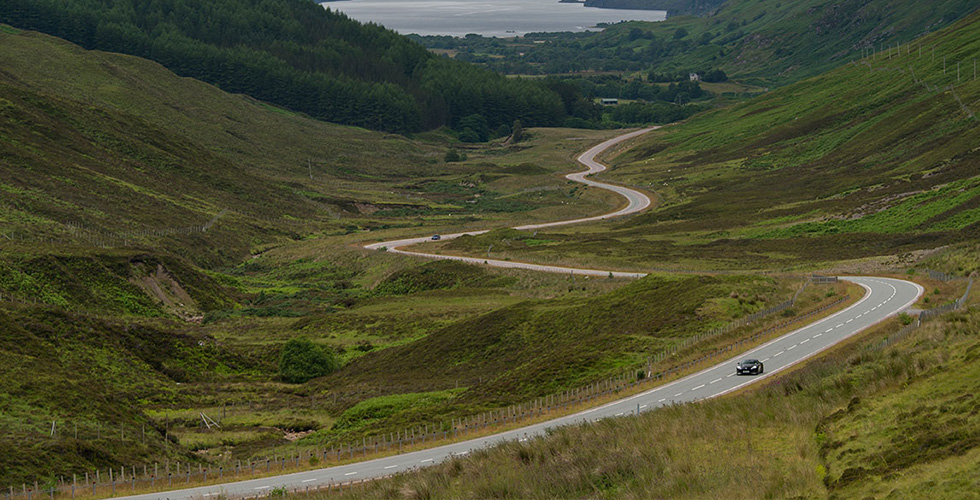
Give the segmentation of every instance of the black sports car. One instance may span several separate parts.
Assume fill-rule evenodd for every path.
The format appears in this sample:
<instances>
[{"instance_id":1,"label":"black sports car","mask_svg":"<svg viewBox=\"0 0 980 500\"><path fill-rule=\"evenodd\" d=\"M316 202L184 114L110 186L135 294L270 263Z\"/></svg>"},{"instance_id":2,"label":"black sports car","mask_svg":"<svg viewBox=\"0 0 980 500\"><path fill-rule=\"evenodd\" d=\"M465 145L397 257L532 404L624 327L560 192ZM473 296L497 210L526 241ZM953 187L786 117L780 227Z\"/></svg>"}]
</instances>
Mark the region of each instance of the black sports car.
<instances>
[{"instance_id":1,"label":"black sports car","mask_svg":"<svg viewBox=\"0 0 980 500\"><path fill-rule=\"evenodd\" d=\"M755 375L763 373L764 369L763 363L756 359L746 359L738 362L736 369L736 374L740 375L745 374L750 374Z\"/></svg>"}]
</instances>

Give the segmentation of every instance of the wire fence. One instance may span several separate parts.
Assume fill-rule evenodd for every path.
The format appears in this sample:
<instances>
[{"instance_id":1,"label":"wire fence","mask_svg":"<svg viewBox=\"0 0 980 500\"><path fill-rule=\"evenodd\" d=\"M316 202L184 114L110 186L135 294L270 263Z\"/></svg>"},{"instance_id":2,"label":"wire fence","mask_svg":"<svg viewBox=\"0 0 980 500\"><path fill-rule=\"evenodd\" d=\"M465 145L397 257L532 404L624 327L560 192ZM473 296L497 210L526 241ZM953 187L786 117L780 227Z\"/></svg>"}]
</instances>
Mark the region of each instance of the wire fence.
<instances>
[{"instance_id":1,"label":"wire fence","mask_svg":"<svg viewBox=\"0 0 980 500\"><path fill-rule=\"evenodd\" d=\"M12 231L0 234L1 237L9 241L28 243L37 243L57 245L79 245L96 247L105 249L129 246L147 238L156 237L165 237L206 233L222 218L231 212L223 208L219 213L203 224L193 226L145 228L125 231L113 232L90 228L80 223L71 221L55 226L54 232L47 234L38 234L34 232Z\"/></svg>"},{"instance_id":2,"label":"wire fence","mask_svg":"<svg viewBox=\"0 0 980 500\"><path fill-rule=\"evenodd\" d=\"M970 279L965 277L960 277L943 272L926 269L924 269L930 278L944 282L949 282Z\"/></svg>"},{"instance_id":3,"label":"wire fence","mask_svg":"<svg viewBox=\"0 0 980 500\"><path fill-rule=\"evenodd\" d=\"M266 458L239 460L232 464L212 466L196 463L167 462L98 470L80 476L62 477L44 484L22 485L19 490L12 487L6 492L6 499L39 497L52 498L100 497L254 477L328 466L384 453L401 453L433 445L435 442L486 435L531 420L556 416L615 397L623 391L642 389L643 384L653 384L688 373L701 365L718 360L788 327L838 306L850 299L846 296L800 315L713 350L709 353L656 371L651 370L652 365L666 360L665 353L675 353L682 349L666 351L648 359L647 365L585 386L538 398L532 401L437 424L420 425L394 432L362 437L361 441L328 447L296 448ZM911 324L870 348L881 349L903 338L920 326L922 322L965 306L974 282L971 278L964 295L949 304L924 312ZM314 490L336 493L349 493L365 481L349 480L318 486ZM764 311L755 320L783 309L792 300ZM746 318L734 323L744 325L751 322ZM822 281L817 276L806 283ZM712 332L730 331L730 326ZM693 345L694 341L682 343L686 347Z\"/></svg>"},{"instance_id":4,"label":"wire fence","mask_svg":"<svg viewBox=\"0 0 980 500\"><path fill-rule=\"evenodd\" d=\"M10 487L4 493L6 500L34 499L41 496L49 498L103 497L235 479L242 479L331 465L380 454L400 453L431 446L434 442L479 436L532 420L556 416L636 388L642 384L653 385L736 351L791 325L804 321L847 300L843 297L804 314L795 316L745 338L713 350L709 353L658 370L654 369L682 351L711 338L730 332L792 307L814 279L810 276L800 287L791 299L718 328L689 338L612 377L580 387L537 398L531 401L443 422L416 425L405 429L362 437L359 441L340 444L287 449L268 457L237 460L233 463L214 465L174 461L104 468L73 474L64 474L33 484L21 483L20 488ZM135 444L164 434L165 442L170 441L169 426L106 426L96 423L39 420L25 423L28 433L21 438L37 443L60 436ZM201 421L219 422L228 415L229 407L213 409L213 416ZM252 411L252 404L231 406L231 413ZM316 407L317 401L311 395L310 408ZM344 486L339 483L330 487L340 491ZM0 429L5 435L14 429Z\"/></svg>"},{"instance_id":5,"label":"wire fence","mask_svg":"<svg viewBox=\"0 0 980 500\"><path fill-rule=\"evenodd\" d=\"M969 82L976 82L980 76L977 57L973 54L965 55L942 47L937 55L937 45L923 46L920 42L891 44L887 46L883 45L879 49L873 46L864 48L860 59L850 63L864 65L872 72L895 72L909 75L915 85L935 94L947 94L953 98L968 119L977 120L976 115L956 91L957 86ZM916 72L913 63L919 66L920 73L925 71L935 83L928 82Z\"/></svg>"},{"instance_id":6,"label":"wire fence","mask_svg":"<svg viewBox=\"0 0 980 500\"><path fill-rule=\"evenodd\" d=\"M869 350L881 350L905 338L910 334L922 326L923 322L927 322L943 314L963 308L967 303L972 287L973 279L971 278L963 295L956 300L947 304L931 309L923 311L907 325L894 334L888 336L881 341L868 347Z\"/></svg>"}]
</instances>

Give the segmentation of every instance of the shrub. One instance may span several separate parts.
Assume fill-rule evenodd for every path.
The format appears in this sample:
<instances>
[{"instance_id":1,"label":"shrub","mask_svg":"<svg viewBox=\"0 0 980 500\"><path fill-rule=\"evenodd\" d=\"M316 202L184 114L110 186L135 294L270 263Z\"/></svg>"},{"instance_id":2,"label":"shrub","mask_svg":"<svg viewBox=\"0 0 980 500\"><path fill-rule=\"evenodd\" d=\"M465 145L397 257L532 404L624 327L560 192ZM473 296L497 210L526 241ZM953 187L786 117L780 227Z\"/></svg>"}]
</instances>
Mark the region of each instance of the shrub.
<instances>
[{"instance_id":1,"label":"shrub","mask_svg":"<svg viewBox=\"0 0 980 500\"><path fill-rule=\"evenodd\" d=\"M450 148L445 154L444 161L448 163L451 162L456 162L465 161L466 157L465 153L461 153L454 148Z\"/></svg>"},{"instance_id":2,"label":"shrub","mask_svg":"<svg viewBox=\"0 0 980 500\"><path fill-rule=\"evenodd\" d=\"M282 380L288 383L303 383L311 379L325 375L338 369L340 364L333 352L322 347L305 338L295 338L288 341L283 347L280 354L279 373Z\"/></svg>"},{"instance_id":3,"label":"shrub","mask_svg":"<svg viewBox=\"0 0 980 500\"><path fill-rule=\"evenodd\" d=\"M511 128L512 143L519 142L526 137L524 131L522 124L520 120L516 120Z\"/></svg>"}]
</instances>

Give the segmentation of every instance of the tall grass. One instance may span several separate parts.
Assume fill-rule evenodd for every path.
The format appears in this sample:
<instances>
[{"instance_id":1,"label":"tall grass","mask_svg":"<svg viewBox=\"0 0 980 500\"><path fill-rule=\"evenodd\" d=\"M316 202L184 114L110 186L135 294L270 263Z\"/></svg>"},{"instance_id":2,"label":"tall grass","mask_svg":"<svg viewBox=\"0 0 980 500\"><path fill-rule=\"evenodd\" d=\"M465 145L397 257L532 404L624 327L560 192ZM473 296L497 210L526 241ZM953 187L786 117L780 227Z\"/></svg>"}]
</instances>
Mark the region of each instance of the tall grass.
<instances>
[{"instance_id":1,"label":"tall grass","mask_svg":"<svg viewBox=\"0 0 980 500\"><path fill-rule=\"evenodd\" d=\"M980 311L951 314L904 342L884 351L864 349L877 337L897 327L895 322L887 323L861 341L851 343L741 396L670 407L636 417L609 419L587 425L554 429L549 435L524 442L512 442L434 467L378 481L354 492L357 498L826 498L828 494L841 498L862 498L889 493L914 496L923 491L943 492L946 497L967 497L975 491L969 481L956 480L977 469L969 457L976 456L980 443L968 438L980 428L973 397L980 380L974 373L980 366L976 333L980 323ZM878 473L883 453L906 453L902 461L889 460L889 475ZM915 436L928 436L941 446L934 452ZM923 487L904 475L938 479ZM938 419L931 425L921 424L923 418ZM908 420L919 411L920 420Z\"/></svg>"}]
</instances>

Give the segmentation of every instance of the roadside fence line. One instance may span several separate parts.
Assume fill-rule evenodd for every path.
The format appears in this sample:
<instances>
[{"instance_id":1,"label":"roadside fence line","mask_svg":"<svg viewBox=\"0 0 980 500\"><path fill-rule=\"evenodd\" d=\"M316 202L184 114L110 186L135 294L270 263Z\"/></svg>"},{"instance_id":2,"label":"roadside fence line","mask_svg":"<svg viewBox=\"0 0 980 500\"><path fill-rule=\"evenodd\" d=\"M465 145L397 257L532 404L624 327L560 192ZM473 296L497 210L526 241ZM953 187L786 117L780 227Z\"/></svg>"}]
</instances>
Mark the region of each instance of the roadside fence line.
<instances>
[{"instance_id":1,"label":"roadside fence line","mask_svg":"<svg viewBox=\"0 0 980 500\"><path fill-rule=\"evenodd\" d=\"M440 441L484 435L498 427L504 427L555 413L561 413L638 386L658 382L734 351L780 329L805 320L849 299L844 297L695 359L655 372L653 366L695 343L730 331L791 307L811 282L820 282L819 277L810 276L801 286L790 300L740 319L720 328L691 337L670 349L648 358L646 362L608 378L580 387L536 398L530 401L442 422L417 425L401 430L366 436L357 441L274 451L270 457L244 459L219 465L171 461L79 471L69 475L58 475L42 483L22 484L19 490L11 487L5 492L6 500L34 500L34 496L65 499L79 496L105 496L219 481L228 478L247 478L259 475L333 465L383 453L402 453ZM54 421L47 432L44 421L30 425L32 435L38 442L70 433L77 439L96 439L128 439L145 443L148 431L170 442L169 425L164 427L145 425L139 429L121 427L84 426ZM226 407L214 415L218 422L228 415ZM311 408L317 403L311 396ZM337 483L338 492L344 486Z\"/></svg>"},{"instance_id":2,"label":"roadside fence line","mask_svg":"<svg viewBox=\"0 0 980 500\"><path fill-rule=\"evenodd\" d=\"M963 295L956 300L947 304L931 309L923 311L909 324L905 326L897 332L888 336L876 344L869 346L867 350L881 350L903 339L916 330L921 327L923 322L927 322L943 314L963 308L966 304L973 285L973 279L970 278L967 288Z\"/></svg>"}]
</instances>

